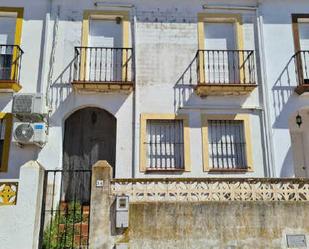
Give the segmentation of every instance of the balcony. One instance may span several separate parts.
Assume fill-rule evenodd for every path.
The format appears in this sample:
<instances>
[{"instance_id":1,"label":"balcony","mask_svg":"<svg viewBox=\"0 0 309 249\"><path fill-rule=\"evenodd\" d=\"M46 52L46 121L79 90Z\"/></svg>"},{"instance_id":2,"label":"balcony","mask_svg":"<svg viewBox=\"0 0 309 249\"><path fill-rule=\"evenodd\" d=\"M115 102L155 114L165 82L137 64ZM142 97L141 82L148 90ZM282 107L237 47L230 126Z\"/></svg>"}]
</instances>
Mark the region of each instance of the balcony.
<instances>
[{"instance_id":1,"label":"balcony","mask_svg":"<svg viewBox=\"0 0 309 249\"><path fill-rule=\"evenodd\" d=\"M122 92L131 92L134 87L133 56L133 52L132 48L118 48L96 47L75 47L75 55L74 74L72 84L75 90L82 91L115 92L121 91Z\"/></svg>"},{"instance_id":2,"label":"balcony","mask_svg":"<svg viewBox=\"0 0 309 249\"><path fill-rule=\"evenodd\" d=\"M23 52L21 48L17 45L0 45L0 92L17 92L21 89L20 80L20 75L21 63Z\"/></svg>"},{"instance_id":3,"label":"balcony","mask_svg":"<svg viewBox=\"0 0 309 249\"><path fill-rule=\"evenodd\" d=\"M300 95L304 93L309 92L309 67L308 69L309 63L309 51L298 51L294 56L294 62L296 67L296 71L297 87L295 88L295 92Z\"/></svg>"},{"instance_id":4,"label":"balcony","mask_svg":"<svg viewBox=\"0 0 309 249\"><path fill-rule=\"evenodd\" d=\"M198 50L196 57L197 59L197 86L195 87L195 91L199 96L204 97L214 95L214 96L223 95L221 96L230 95L248 95L256 88L254 51L250 50Z\"/></svg>"}]
</instances>

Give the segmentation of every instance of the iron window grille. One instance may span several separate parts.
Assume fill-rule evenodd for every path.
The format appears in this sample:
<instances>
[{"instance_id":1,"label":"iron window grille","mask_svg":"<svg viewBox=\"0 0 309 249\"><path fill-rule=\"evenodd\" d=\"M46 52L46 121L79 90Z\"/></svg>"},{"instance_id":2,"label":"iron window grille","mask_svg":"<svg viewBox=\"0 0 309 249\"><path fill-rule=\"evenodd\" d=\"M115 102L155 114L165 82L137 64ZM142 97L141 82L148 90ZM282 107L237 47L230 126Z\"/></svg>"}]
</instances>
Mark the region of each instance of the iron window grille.
<instances>
[{"instance_id":1,"label":"iron window grille","mask_svg":"<svg viewBox=\"0 0 309 249\"><path fill-rule=\"evenodd\" d=\"M146 141L147 155L147 170L183 170L185 165L184 158L184 129L182 120L147 120L147 137Z\"/></svg>"},{"instance_id":2,"label":"iron window grille","mask_svg":"<svg viewBox=\"0 0 309 249\"><path fill-rule=\"evenodd\" d=\"M244 125L243 121L239 120L209 120L208 123L209 134L208 138L209 148L209 162L212 169L224 170L228 170L247 169L246 146L245 136L244 131Z\"/></svg>"},{"instance_id":3,"label":"iron window grille","mask_svg":"<svg viewBox=\"0 0 309 249\"><path fill-rule=\"evenodd\" d=\"M23 52L21 48L17 45L4 45L0 44L0 81L4 80L19 82L20 77L21 63Z\"/></svg>"},{"instance_id":4,"label":"iron window grille","mask_svg":"<svg viewBox=\"0 0 309 249\"><path fill-rule=\"evenodd\" d=\"M10 79L11 73L12 55L10 54L1 54L0 57L0 80L5 80Z\"/></svg>"}]
</instances>

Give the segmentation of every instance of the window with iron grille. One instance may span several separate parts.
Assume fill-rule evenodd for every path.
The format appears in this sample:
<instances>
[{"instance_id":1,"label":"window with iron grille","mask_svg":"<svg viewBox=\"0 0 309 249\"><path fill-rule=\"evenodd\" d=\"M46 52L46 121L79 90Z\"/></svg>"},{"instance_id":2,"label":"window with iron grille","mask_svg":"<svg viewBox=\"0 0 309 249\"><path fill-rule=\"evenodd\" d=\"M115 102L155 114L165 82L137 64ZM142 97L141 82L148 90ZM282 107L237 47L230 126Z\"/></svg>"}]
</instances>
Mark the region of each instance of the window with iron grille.
<instances>
[{"instance_id":1,"label":"window with iron grille","mask_svg":"<svg viewBox=\"0 0 309 249\"><path fill-rule=\"evenodd\" d=\"M6 54L0 54L0 80L6 80L10 79L11 71L11 67L12 55Z\"/></svg>"},{"instance_id":2,"label":"window with iron grille","mask_svg":"<svg viewBox=\"0 0 309 249\"><path fill-rule=\"evenodd\" d=\"M236 169L247 169L246 148L246 144L244 130L244 124L242 120L209 120L208 123L209 163L213 169L231 170Z\"/></svg>"},{"instance_id":3,"label":"window with iron grille","mask_svg":"<svg viewBox=\"0 0 309 249\"><path fill-rule=\"evenodd\" d=\"M184 169L185 162L184 161L184 149L183 120L147 120L147 136L146 140L147 156L147 170L175 170Z\"/></svg>"},{"instance_id":4,"label":"window with iron grille","mask_svg":"<svg viewBox=\"0 0 309 249\"><path fill-rule=\"evenodd\" d=\"M1 12L0 17L0 80L11 80L11 74L13 57L13 53L16 52L14 48L13 44L16 44L16 34L19 30L16 30L17 26L17 14L13 9L12 11L8 11L8 13L4 13L7 11Z\"/></svg>"}]
</instances>

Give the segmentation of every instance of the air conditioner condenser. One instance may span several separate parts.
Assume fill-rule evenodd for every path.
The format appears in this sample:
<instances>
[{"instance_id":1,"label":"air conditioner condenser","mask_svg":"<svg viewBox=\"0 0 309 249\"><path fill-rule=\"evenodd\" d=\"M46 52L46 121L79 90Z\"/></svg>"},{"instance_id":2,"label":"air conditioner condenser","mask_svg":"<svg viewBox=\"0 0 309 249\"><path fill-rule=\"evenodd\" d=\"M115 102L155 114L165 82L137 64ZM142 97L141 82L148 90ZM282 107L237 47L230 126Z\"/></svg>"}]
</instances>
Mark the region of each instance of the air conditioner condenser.
<instances>
[{"instance_id":1,"label":"air conditioner condenser","mask_svg":"<svg viewBox=\"0 0 309 249\"><path fill-rule=\"evenodd\" d=\"M47 128L45 123L39 123L19 122L15 122L13 128L13 139L12 141L16 143L25 145L30 144L41 146L45 144L47 139Z\"/></svg>"}]
</instances>

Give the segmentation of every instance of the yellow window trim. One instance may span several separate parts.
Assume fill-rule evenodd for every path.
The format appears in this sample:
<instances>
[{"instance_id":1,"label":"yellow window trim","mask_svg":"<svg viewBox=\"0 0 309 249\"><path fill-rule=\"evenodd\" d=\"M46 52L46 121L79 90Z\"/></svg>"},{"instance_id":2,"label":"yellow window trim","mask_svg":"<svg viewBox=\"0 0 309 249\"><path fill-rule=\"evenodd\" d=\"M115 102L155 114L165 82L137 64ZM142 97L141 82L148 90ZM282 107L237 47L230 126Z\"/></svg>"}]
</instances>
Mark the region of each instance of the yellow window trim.
<instances>
[{"instance_id":1,"label":"yellow window trim","mask_svg":"<svg viewBox=\"0 0 309 249\"><path fill-rule=\"evenodd\" d=\"M129 48L130 44L129 37L130 23L129 12L127 11L114 11L110 10L110 11L88 10L84 11L82 26L82 47L87 47L89 42L88 40L89 34L89 21L92 16L96 19L109 20L113 18L120 17L122 18L122 38L123 48ZM80 78L84 80L84 75L86 74L85 69L84 71L86 60L86 53L82 50L81 57L81 63ZM122 76L123 80L125 78L126 72L125 67L123 67ZM124 64L127 57L126 56L126 51L124 51L123 54L123 64Z\"/></svg>"},{"instance_id":2,"label":"yellow window trim","mask_svg":"<svg viewBox=\"0 0 309 249\"><path fill-rule=\"evenodd\" d=\"M15 31L14 44L12 45L16 45L20 46L21 42L22 28L23 22L24 8L14 7L0 7L0 12L11 13L15 13L17 14L16 21ZM11 79L14 79L14 76L17 75L18 71L17 73L18 68L15 63L14 65L13 63L11 74ZM14 49L13 54L13 61L16 61L17 57L17 51L18 50Z\"/></svg>"},{"instance_id":3,"label":"yellow window trim","mask_svg":"<svg viewBox=\"0 0 309 249\"><path fill-rule=\"evenodd\" d=\"M5 131L3 148L2 155L2 159L0 167L0 172L7 172L8 170L9 152L10 151L11 137L12 132L13 118L12 114L0 112L0 119L5 119Z\"/></svg>"},{"instance_id":4,"label":"yellow window trim","mask_svg":"<svg viewBox=\"0 0 309 249\"><path fill-rule=\"evenodd\" d=\"M189 127L189 116L184 114L183 115L169 114L149 114L143 113L145 114L141 114L140 119L140 172L146 172L147 170L147 148L145 145L147 138L146 130L147 126L147 120L183 120L183 124L184 130L183 132L184 136L184 171L188 172L191 171L190 162L191 162L190 155L190 150Z\"/></svg>"},{"instance_id":5,"label":"yellow window trim","mask_svg":"<svg viewBox=\"0 0 309 249\"><path fill-rule=\"evenodd\" d=\"M220 114L202 114L201 118L202 120L202 133L203 155L203 159L204 171L207 172L211 170L211 166L209 164L209 157L208 136L208 120L239 120L243 121L244 127L244 132L246 143L246 150L247 166L247 170L248 172L252 172L254 171L253 167L252 148L251 136L250 119L250 115L248 114L226 114L228 115Z\"/></svg>"},{"instance_id":6,"label":"yellow window trim","mask_svg":"<svg viewBox=\"0 0 309 249\"><path fill-rule=\"evenodd\" d=\"M199 13L198 16L198 46L199 50L204 50L205 48L205 37L204 26L206 22L209 23L235 23L236 29L236 33L237 49L239 50L243 50L244 46L243 40L244 42L243 33L243 24L242 15L240 14L232 14L212 13ZM201 81L201 82L205 82L205 76L204 67L200 67L199 74ZM202 54L199 54L199 64L202 65L203 59L203 58ZM240 61L243 61L243 55L240 54ZM245 73L241 71L240 73L241 75L240 79L243 79L242 74Z\"/></svg>"}]
</instances>

